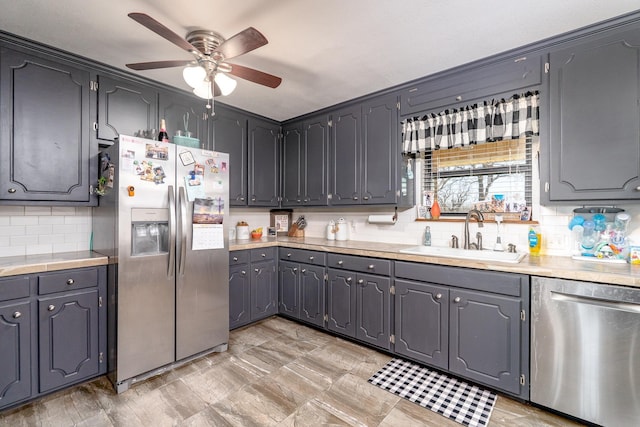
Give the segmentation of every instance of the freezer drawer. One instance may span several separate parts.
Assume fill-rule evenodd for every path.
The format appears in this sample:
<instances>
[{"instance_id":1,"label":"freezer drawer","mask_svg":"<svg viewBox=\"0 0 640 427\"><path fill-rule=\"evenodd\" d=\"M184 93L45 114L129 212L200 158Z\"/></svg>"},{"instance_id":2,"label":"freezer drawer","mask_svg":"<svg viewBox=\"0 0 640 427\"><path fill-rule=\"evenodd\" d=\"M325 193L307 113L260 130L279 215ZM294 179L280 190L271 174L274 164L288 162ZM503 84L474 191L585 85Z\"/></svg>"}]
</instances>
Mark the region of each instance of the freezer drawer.
<instances>
[{"instance_id":1,"label":"freezer drawer","mask_svg":"<svg viewBox=\"0 0 640 427\"><path fill-rule=\"evenodd\" d=\"M640 361L640 289L592 283L534 277L532 281L531 392L531 401L593 423L609 426L637 426L640 419Z\"/></svg>"}]
</instances>

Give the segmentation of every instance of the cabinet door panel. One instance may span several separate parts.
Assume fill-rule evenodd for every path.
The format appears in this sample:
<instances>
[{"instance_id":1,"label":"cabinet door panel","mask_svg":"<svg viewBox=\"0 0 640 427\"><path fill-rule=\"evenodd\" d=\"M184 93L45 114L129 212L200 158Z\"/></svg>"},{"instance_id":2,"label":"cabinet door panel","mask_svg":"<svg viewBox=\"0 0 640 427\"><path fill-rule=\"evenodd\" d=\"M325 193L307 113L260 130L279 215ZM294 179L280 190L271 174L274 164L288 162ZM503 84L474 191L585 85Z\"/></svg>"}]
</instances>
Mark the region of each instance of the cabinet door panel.
<instances>
[{"instance_id":1,"label":"cabinet door panel","mask_svg":"<svg viewBox=\"0 0 640 427\"><path fill-rule=\"evenodd\" d=\"M231 329L241 326L250 322L251 318L250 277L248 273L249 264L243 265L234 265L229 267L229 325Z\"/></svg>"},{"instance_id":2,"label":"cabinet door panel","mask_svg":"<svg viewBox=\"0 0 640 427\"><path fill-rule=\"evenodd\" d=\"M251 280L251 319L252 321L267 317L277 313L278 309L278 292L277 277L275 265L275 261L252 263Z\"/></svg>"},{"instance_id":3,"label":"cabinet door panel","mask_svg":"<svg viewBox=\"0 0 640 427\"><path fill-rule=\"evenodd\" d=\"M11 304L0 304L0 408L29 397L31 393L31 314L29 301Z\"/></svg>"},{"instance_id":4,"label":"cabinet door panel","mask_svg":"<svg viewBox=\"0 0 640 427\"><path fill-rule=\"evenodd\" d=\"M88 290L71 294L48 298L42 298L38 300L39 320L39 341L40 393L99 374L100 364L99 359L98 326L98 290Z\"/></svg>"},{"instance_id":5,"label":"cabinet door panel","mask_svg":"<svg viewBox=\"0 0 640 427\"><path fill-rule=\"evenodd\" d=\"M362 189L361 193L362 203L373 204L396 203L396 194L398 178L398 155L400 148L398 141L398 122L397 99L396 94L384 97L363 103L362 173Z\"/></svg>"},{"instance_id":6,"label":"cabinet door panel","mask_svg":"<svg viewBox=\"0 0 640 427\"><path fill-rule=\"evenodd\" d=\"M360 160L361 138L361 109L358 105L335 112L332 116L332 134L330 158L331 166L330 186L332 195L331 205L352 204L360 204Z\"/></svg>"},{"instance_id":7,"label":"cabinet door panel","mask_svg":"<svg viewBox=\"0 0 640 427\"><path fill-rule=\"evenodd\" d=\"M279 268L279 279L278 283L279 289L279 313L291 316L295 318L299 318L299 291L298 280L299 268L298 264L286 261L280 261Z\"/></svg>"},{"instance_id":8,"label":"cabinet door panel","mask_svg":"<svg viewBox=\"0 0 640 427\"><path fill-rule=\"evenodd\" d=\"M296 206L302 204L303 188L303 173L302 131L297 124L283 129L283 141L282 145L283 153L282 175L283 179L282 187L283 191L282 198L282 206Z\"/></svg>"},{"instance_id":9,"label":"cabinet door panel","mask_svg":"<svg viewBox=\"0 0 640 427\"><path fill-rule=\"evenodd\" d=\"M230 206L246 206L247 200L247 117L240 113L217 107L216 112L212 122L213 132L213 150L229 154L229 184Z\"/></svg>"},{"instance_id":10,"label":"cabinet door panel","mask_svg":"<svg viewBox=\"0 0 640 427\"><path fill-rule=\"evenodd\" d=\"M2 59L0 63L0 183L0 198L13 201L37 201L90 202L90 139L91 135L90 120L90 71L24 53L3 48L0 52Z\"/></svg>"},{"instance_id":11,"label":"cabinet door panel","mask_svg":"<svg viewBox=\"0 0 640 427\"><path fill-rule=\"evenodd\" d=\"M208 112L206 108L206 101L193 96L178 94L179 93L160 92L159 97L159 120L165 119L170 142L174 142L173 138L177 130L188 131L192 133L192 138L199 139L201 148L205 148L209 147L208 134L208 124L207 120ZM185 121L188 121L188 129L185 129Z\"/></svg>"},{"instance_id":12,"label":"cabinet door panel","mask_svg":"<svg viewBox=\"0 0 640 427\"><path fill-rule=\"evenodd\" d=\"M447 288L421 283L399 280L395 280L396 291L395 298L395 352L425 363L444 369L448 369L448 318L449 292Z\"/></svg>"},{"instance_id":13,"label":"cabinet door panel","mask_svg":"<svg viewBox=\"0 0 640 427\"><path fill-rule=\"evenodd\" d=\"M114 142L112 141L120 135L134 135L138 130L151 129L158 129L157 113L158 93L155 89L139 84L114 79L104 76L98 76L98 128L97 135L98 139Z\"/></svg>"},{"instance_id":14,"label":"cabinet door panel","mask_svg":"<svg viewBox=\"0 0 640 427\"><path fill-rule=\"evenodd\" d=\"M357 278L356 312L357 318L356 338L369 343L388 350L390 349L390 278L372 275L359 274Z\"/></svg>"},{"instance_id":15,"label":"cabinet door panel","mask_svg":"<svg viewBox=\"0 0 640 427\"><path fill-rule=\"evenodd\" d=\"M301 264L300 267L299 279L300 307L300 320L308 322L321 327L324 325L325 303L325 292L324 267Z\"/></svg>"},{"instance_id":16,"label":"cabinet door panel","mask_svg":"<svg viewBox=\"0 0 640 427\"><path fill-rule=\"evenodd\" d=\"M327 296L328 300L327 306L328 314L328 323L327 328L332 331L341 333L351 337L355 337L356 329L355 323L356 319L356 273L348 271L343 271L328 269L328 292Z\"/></svg>"},{"instance_id":17,"label":"cabinet door panel","mask_svg":"<svg viewBox=\"0 0 640 427\"><path fill-rule=\"evenodd\" d=\"M640 30L636 29L550 53L550 132L549 145L550 177L549 200L594 200L635 199L640 197L636 189L640 184ZM606 171L606 173L598 173L593 170Z\"/></svg>"},{"instance_id":18,"label":"cabinet door panel","mask_svg":"<svg viewBox=\"0 0 640 427\"><path fill-rule=\"evenodd\" d=\"M279 204L279 170L280 166L279 155L279 126L274 123L256 119L249 119L248 147L249 151L249 182L248 186L249 198L248 204L251 206L268 206L277 207Z\"/></svg>"},{"instance_id":19,"label":"cabinet door panel","mask_svg":"<svg viewBox=\"0 0 640 427\"><path fill-rule=\"evenodd\" d=\"M303 165L303 203L306 205L326 205L328 201L328 171L329 133L327 120L325 116L313 121L305 122L304 126Z\"/></svg>"},{"instance_id":20,"label":"cabinet door panel","mask_svg":"<svg viewBox=\"0 0 640 427\"><path fill-rule=\"evenodd\" d=\"M473 380L517 394L520 392L519 378L520 374L520 345L521 341L520 324L521 303L519 299L499 295L460 290L451 290L450 295L451 302L450 315L450 345L449 370Z\"/></svg>"}]
</instances>

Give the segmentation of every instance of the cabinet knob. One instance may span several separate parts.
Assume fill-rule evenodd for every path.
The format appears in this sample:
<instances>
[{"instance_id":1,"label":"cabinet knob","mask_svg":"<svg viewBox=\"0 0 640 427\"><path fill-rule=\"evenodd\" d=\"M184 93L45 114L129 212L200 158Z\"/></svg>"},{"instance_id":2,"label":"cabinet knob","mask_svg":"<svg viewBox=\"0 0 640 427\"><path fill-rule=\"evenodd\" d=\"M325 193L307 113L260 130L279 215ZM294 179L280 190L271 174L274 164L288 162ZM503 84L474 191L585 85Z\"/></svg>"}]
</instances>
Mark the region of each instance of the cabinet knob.
<instances>
[{"instance_id":1,"label":"cabinet knob","mask_svg":"<svg viewBox=\"0 0 640 427\"><path fill-rule=\"evenodd\" d=\"M346 280L347 283L351 283L352 282L352 278L350 277L349 276Z\"/></svg>"},{"instance_id":2,"label":"cabinet knob","mask_svg":"<svg viewBox=\"0 0 640 427\"><path fill-rule=\"evenodd\" d=\"M256 268L253 270L257 273L260 271L258 270L260 269Z\"/></svg>"},{"instance_id":3,"label":"cabinet knob","mask_svg":"<svg viewBox=\"0 0 640 427\"><path fill-rule=\"evenodd\" d=\"M256 198L254 197L252 197L251 201L255 202L256 200Z\"/></svg>"},{"instance_id":4,"label":"cabinet knob","mask_svg":"<svg viewBox=\"0 0 640 427\"><path fill-rule=\"evenodd\" d=\"M298 270L298 268L293 268L293 272L297 272Z\"/></svg>"},{"instance_id":5,"label":"cabinet knob","mask_svg":"<svg viewBox=\"0 0 640 427\"><path fill-rule=\"evenodd\" d=\"M246 271L242 270L241 273L242 275L246 275Z\"/></svg>"},{"instance_id":6,"label":"cabinet knob","mask_svg":"<svg viewBox=\"0 0 640 427\"><path fill-rule=\"evenodd\" d=\"M298 203L301 203L301 199L296 199L297 204Z\"/></svg>"},{"instance_id":7,"label":"cabinet knob","mask_svg":"<svg viewBox=\"0 0 640 427\"><path fill-rule=\"evenodd\" d=\"M456 101L461 101L463 99L462 96L456 96Z\"/></svg>"},{"instance_id":8,"label":"cabinet knob","mask_svg":"<svg viewBox=\"0 0 640 427\"><path fill-rule=\"evenodd\" d=\"M363 200L367 201L365 200L369 200L369 196L365 196L364 195Z\"/></svg>"},{"instance_id":9,"label":"cabinet knob","mask_svg":"<svg viewBox=\"0 0 640 427\"><path fill-rule=\"evenodd\" d=\"M455 297L454 300L455 303L457 303L461 301L461 298L459 297Z\"/></svg>"},{"instance_id":10,"label":"cabinet knob","mask_svg":"<svg viewBox=\"0 0 640 427\"><path fill-rule=\"evenodd\" d=\"M356 282L359 284L363 284L364 282L364 280L362 279L360 279Z\"/></svg>"},{"instance_id":11,"label":"cabinet knob","mask_svg":"<svg viewBox=\"0 0 640 427\"><path fill-rule=\"evenodd\" d=\"M314 260L314 256L310 256L309 259L309 260L313 261L311 260Z\"/></svg>"},{"instance_id":12,"label":"cabinet knob","mask_svg":"<svg viewBox=\"0 0 640 427\"><path fill-rule=\"evenodd\" d=\"M341 260L339 260L337 264L339 265L343 265L343 261Z\"/></svg>"},{"instance_id":13,"label":"cabinet knob","mask_svg":"<svg viewBox=\"0 0 640 427\"><path fill-rule=\"evenodd\" d=\"M291 257L293 255L291 253L287 253L287 257Z\"/></svg>"},{"instance_id":14,"label":"cabinet knob","mask_svg":"<svg viewBox=\"0 0 640 427\"><path fill-rule=\"evenodd\" d=\"M13 318L17 319L21 317L22 316L21 312L17 311L13 313Z\"/></svg>"},{"instance_id":15,"label":"cabinet knob","mask_svg":"<svg viewBox=\"0 0 640 427\"><path fill-rule=\"evenodd\" d=\"M305 274L303 273L306 273L306 269L302 269L301 272L301 273Z\"/></svg>"},{"instance_id":16,"label":"cabinet knob","mask_svg":"<svg viewBox=\"0 0 640 427\"><path fill-rule=\"evenodd\" d=\"M47 307L48 311L53 311L55 310L55 306L54 305L50 305Z\"/></svg>"},{"instance_id":17,"label":"cabinet knob","mask_svg":"<svg viewBox=\"0 0 640 427\"><path fill-rule=\"evenodd\" d=\"M354 200L358 200L358 197L357 196L353 196L352 200L353 199Z\"/></svg>"},{"instance_id":18,"label":"cabinet knob","mask_svg":"<svg viewBox=\"0 0 640 427\"><path fill-rule=\"evenodd\" d=\"M71 278L67 280L66 283L68 285L73 285L75 283L74 279Z\"/></svg>"},{"instance_id":19,"label":"cabinet knob","mask_svg":"<svg viewBox=\"0 0 640 427\"><path fill-rule=\"evenodd\" d=\"M234 262L237 262L238 260L238 258L234 256L233 259Z\"/></svg>"},{"instance_id":20,"label":"cabinet knob","mask_svg":"<svg viewBox=\"0 0 640 427\"><path fill-rule=\"evenodd\" d=\"M16 193L17 190L15 188L12 188L8 189L8 192L12 194L15 193Z\"/></svg>"},{"instance_id":21,"label":"cabinet knob","mask_svg":"<svg viewBox=\"0 0 640 427\"><path fill-rule=\"evenodd\" d=\"M261 257L265 258L267 256L265 255L267 254L263 253L262 252Z\"/></svg>"},{"instance_id":22,"label":"cabinet knob","mask_svg":"<svg viewBox=\"0 0 640 427\"><path fill-rule=\"evenodd\" d=\"M440 293L439 293L435 295L435 299L438 300L442 298L442 294Z\"/></svg>"},{"instance_id":23,"label":"cabinet knob","mask_svg":"<svg viewBox=\"0 0 640 427\"><path fill-rule=\"evenodd\" d=\"M373 264L372 264L368 266L368 269L372 270L375 269L375 265Z\"/></svg>"},{"instance_id":24,"label":"cabinet knob","mask_svg":"<svg viewBox=\"0 0 640 427\"><path fill-rule=\"evenodd\" d=\"M245 197L240 197L240 201L245 201Z\"/></svg>"}]
</instances>

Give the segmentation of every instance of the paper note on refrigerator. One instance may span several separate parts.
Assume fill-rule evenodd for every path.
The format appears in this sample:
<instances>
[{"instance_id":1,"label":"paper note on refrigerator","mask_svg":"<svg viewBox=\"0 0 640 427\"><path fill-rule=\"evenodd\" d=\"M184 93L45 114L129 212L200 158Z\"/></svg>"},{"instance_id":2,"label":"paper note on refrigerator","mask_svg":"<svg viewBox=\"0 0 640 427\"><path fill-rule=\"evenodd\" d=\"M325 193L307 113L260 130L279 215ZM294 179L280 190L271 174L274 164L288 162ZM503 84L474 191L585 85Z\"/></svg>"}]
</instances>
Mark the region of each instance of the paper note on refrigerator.
<instances>
[{"instance_id":1,"label":"paper note on refrigerator","mask_svg":"<svg viewBox=\"0 0 640 427\"><path fill-rule=\"evenodd\" d=\"M219 249L224 248L224 239L223 224L193 224L192 246L192 250Z\"/></svg>"}]
</instances>

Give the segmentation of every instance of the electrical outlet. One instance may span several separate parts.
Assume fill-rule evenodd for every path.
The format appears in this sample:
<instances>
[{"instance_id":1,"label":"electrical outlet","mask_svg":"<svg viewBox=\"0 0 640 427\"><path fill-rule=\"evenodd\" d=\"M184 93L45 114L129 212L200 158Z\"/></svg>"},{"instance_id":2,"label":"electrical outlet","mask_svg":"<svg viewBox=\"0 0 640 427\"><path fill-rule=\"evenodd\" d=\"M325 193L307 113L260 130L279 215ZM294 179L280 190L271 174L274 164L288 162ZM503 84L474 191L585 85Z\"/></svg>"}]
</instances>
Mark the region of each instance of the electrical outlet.
<instances>
[{"instance_id":1,"label":"electrical outlet","mask_svg":"<svg viewBox=\"0 0 640 427\"><path fill-rule=\"evenodd\" d=\"M565 249L566 245L566 240L564 235L560 234L551 234L548 238L546 246L548 248L546 249L559 250Z\"/></svg>"}]
</instances>

